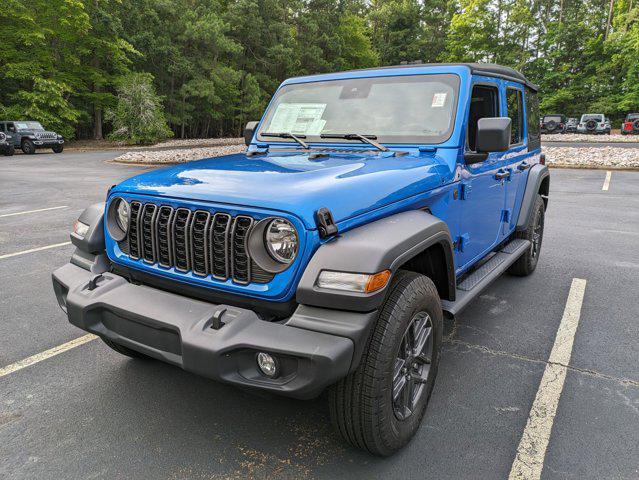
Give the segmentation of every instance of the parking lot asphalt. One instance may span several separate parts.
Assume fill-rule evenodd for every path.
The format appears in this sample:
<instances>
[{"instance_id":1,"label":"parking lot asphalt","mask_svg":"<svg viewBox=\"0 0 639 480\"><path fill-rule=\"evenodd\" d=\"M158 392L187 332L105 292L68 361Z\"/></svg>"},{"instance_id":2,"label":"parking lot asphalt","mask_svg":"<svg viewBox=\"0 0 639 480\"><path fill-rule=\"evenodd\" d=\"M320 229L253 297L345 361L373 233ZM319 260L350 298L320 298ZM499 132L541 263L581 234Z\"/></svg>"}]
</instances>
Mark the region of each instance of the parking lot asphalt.
<instances>
[{"instance_id":1,"label":"parking lot asphalt","mask_svg":"<svg viewBox=\"0 0 639 480\"><path fill-rule=\"evenodd\" d=\"M405 449L389 459L376 458L346 446L331 429L325 398L305 402L246 392L201 378L160 362L132 360L114 353L97 339L0 378L0 479L121 478L168 479L362 478L371 479L508 478L560 324L574 277L587 281L572 353L546 453L541 478L639 478L639 181L639 172L613 171L607 191L602 190L606 171L552 169L551 191L541 258L535 274L525 278L504 276L487 289L455 322L448 322L442 361L431 402L418 435ZM50 272L67 262L73 248L66 244L69 230L84 206L103 200L110 185L145 169L104 163L118 152L92 152L0 157L0 369L85 334L69 324L56 302L51 287ZM60 245L27 253L20 253L53 245Z\"/></svg>"}]
</instances>

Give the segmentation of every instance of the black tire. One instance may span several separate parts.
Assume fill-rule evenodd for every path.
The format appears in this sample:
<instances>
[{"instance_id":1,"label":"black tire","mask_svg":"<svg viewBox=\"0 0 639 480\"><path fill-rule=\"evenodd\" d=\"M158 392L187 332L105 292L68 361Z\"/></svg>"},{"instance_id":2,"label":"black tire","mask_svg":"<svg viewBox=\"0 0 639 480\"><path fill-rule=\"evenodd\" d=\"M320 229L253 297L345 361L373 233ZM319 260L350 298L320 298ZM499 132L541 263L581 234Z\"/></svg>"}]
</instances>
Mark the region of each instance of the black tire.
<instances>
[{"instance_id":1,"label":"black tire","mask_svg":"<svg viewBox=\"0 0 639 480\"><path fill-rule=\"evenodd\" d=\"M35 145L31 140L27 139L22 142L21 148L24 153L30 155L35 153L36 152Z\"/></svg>"},{"instance_id":2,"label":"black tire","mask_svg":"<svg viewBox=\"0 0 639 480\"><path fill-rule=\"evenodd\" d=\"M382 456L390 455L405 446L418 430L432 391L439 361L442 338L443 323L441 302L436 287L429 278L413 272L399 271L394 277L384 304L370 335L359 366L354 372L334 385L329 390L329 405L333 424L347 442L354 446ZM430 337L421 329L424 348L429 347L430 359L423 353L419 356L411 354L412 362L407 372L402 366L402 358L408 351L417 352L420 348L410 349L408 329L417 333L417 325L427 325L430 320ZM402 398L414 402L412 412L395 403L393 394L402 379L405 383Z\"/></svg>"},{"instance_id":3,"label":"black tire","mask_svg":"<svg viewBox=\"0 0 639 480\"><path fill-rule=\"evenodd\" d=\"M116 343L108 339L100 337L104 343L112 349L121 354L132 358L141 359L149 359L150 357L141 353L124 346Z\"/></svg>"},{"instance_id":4,"label":"black tire","mask_svg":"<svg viewBox=\"0 0 639 480\"><path fill-rule=\"evenodd\" d=\"M531 241L531 247L509 268L508 273L517 276L526 276L531 274L536 268L541 250L543 236L545 213L545 209L544 202L541 196L537 194L533 208L534 209L529 224L525 230L517 233L514 237L525 239Z\"/></svg>"},{"instance_id":5,"label":"black tire","mask_svg":"<svg viewBox=\"0 0 639 480\"><path fill-rule=\"evenodd\" d=\"M15 152L15 148L13 145L9 145L4 149L3 154L5 156L13 156Z\"/></svg>"},{"instance_id":6,"label":"black tire","mask_svg":"<svg viewBox=\"0 0 639 480\"><path fill-rule=\"evenodd\" d=\"M53 152L57 154L62 153L64 149L63 145L56 145L52 147Z\"/></svg>"}]
</instances>

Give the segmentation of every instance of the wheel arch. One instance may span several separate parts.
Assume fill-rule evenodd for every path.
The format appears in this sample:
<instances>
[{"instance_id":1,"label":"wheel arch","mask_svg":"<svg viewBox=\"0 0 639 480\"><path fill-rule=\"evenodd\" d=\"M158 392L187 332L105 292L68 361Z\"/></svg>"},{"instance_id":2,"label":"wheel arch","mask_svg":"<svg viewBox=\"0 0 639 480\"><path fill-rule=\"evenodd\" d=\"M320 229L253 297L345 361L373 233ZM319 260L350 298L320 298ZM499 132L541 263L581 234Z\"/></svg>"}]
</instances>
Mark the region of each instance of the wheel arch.
<instances>
[{"instance_id":1,"label":"wheel arch","mask_svg":"<svg viewBox=\"0 0 639 480\"><path fill-rule=\"evenodd\" d=\"M518 218L516 229L520 231L525 229L533 212L533 208L535 199L538 194L542 196L544 203L544 208L548 208L550 179L550 173L548 167L540 164L536 164L530 169L527 180L523 199Z\"/></svg>"},{"instance_id":2,"label":"wheel arch","mask_svg":"<svg viewBox=\"0 0 639 480\"><path fill-rule=\"evenodd\" d=\"M393 275L402 268L429 276L437 288L442 299L454 300L456 285L452 239L446 223L427 212L419 210L396 214L351 230L324 244L316 251L307 266L297 287L296 298L300 304L355 311L372 311L382 305L386 295L386 289L369 294L321 289L316 286L318 276L322 270L373 274L389 269Z\"/></svg>"}]
</instances>

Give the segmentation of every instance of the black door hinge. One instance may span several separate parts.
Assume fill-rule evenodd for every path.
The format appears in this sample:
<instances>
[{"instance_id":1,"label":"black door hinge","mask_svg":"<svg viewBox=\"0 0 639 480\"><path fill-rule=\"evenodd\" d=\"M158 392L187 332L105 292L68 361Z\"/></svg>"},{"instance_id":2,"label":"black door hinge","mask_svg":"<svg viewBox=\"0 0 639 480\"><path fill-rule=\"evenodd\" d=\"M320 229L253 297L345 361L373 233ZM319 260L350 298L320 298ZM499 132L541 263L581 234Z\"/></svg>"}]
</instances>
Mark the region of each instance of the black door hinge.
<instances>
[{"instance_id":1,"label":"black door hinge","mask_svg":"<svg viewBox=\"0 0 639 480\"><path fill-rule=\"evenodd\" d=\"M328 208L324 207L316 211L316 222L321 239L338 233L338 229L333 218L332 214Z\"/></svg>"}]
</instances>

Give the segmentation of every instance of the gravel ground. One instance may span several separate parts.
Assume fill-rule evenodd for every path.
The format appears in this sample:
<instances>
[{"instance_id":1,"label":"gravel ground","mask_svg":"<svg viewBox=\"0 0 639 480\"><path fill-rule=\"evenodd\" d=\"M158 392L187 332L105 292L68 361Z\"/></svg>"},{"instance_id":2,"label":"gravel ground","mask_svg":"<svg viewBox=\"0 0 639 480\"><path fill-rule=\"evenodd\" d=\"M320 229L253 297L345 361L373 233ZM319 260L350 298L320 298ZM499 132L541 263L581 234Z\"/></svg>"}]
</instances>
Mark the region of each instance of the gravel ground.
<instances>
[{"instance_id":1,"label":"gravel ground","mask_svg":"<svg viewBox=\"0 0 639 480\"><path fill-rule=\"evenodd\" d=\"M243 152L246 148L242 140L241 144L222 145L218 146L193 148L189 149L176 149L145 151L128 151L112 160L119 163L138 164L173 164L186 162L205 158L216 157Z\"/></svg>"},{"instance_id":2,"label":"gravel ground","mask_svg":"<svg viewBox=\"0 0 639 480\"><path fill-rule=\"evenodd\" d=\"M639 168L639 150L615 147L601 147L597 148L587 147L549 147L545 146L541 149L546 155L546 162L548 166L565 167L591 168L630 169L635 169Z\"/></svg>"},{"instance_id":3,"label":"gravel ground","mask_svg":"<svg viewBox=\"0 0 639 480\"><path fill-rule=\"evenodd\" d=\"M619 134L601 135L573 134L552 134L550 135L542 135L542 142L566 142L589 143L614 142L623 143L627 142L631 143L635 142L639 142L639 136L633 135L623 135Z\"/></svg>"}]
</instances>

